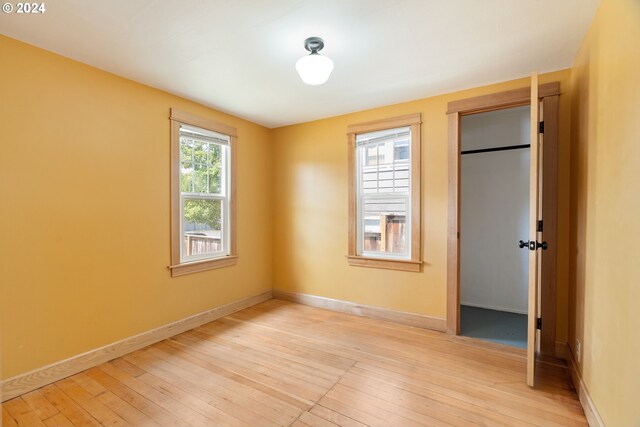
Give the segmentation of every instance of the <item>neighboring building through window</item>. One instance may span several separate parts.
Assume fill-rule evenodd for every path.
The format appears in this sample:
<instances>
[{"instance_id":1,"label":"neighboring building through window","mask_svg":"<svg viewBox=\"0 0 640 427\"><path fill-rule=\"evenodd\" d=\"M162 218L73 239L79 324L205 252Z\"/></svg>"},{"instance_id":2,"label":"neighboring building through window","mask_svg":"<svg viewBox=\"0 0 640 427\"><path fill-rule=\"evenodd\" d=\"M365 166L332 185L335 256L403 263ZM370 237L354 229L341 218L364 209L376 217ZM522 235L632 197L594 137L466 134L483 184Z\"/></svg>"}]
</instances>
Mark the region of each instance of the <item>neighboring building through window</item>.
<instances>
[{"instance_id":1,"label":"neighboring building through window","mask_svg":"<svg viewBox=\"0 0 640 427\"><path fill-rule=\"evenodd\" d=\"M234 128L196 117L173 109L171 113L172 128L172 276L180 275L235 264L235 200L233 200L235 182L234 151L236 132Z\"/></svg>"},{"instance_id":2,"label":"neighboring building through window","mask_svg":"<svg viewBox=\"0 0 640 427\"><path fill-rule=\"evenodd\" d=\"M420 229L420 115L412 115L382 121L349 126L350 174L350 205L349 262L353 265L419 271L421 266Z\"/></svg>"},{"instance_id":3,"label":"neighboring building through window","mask_svg":"<svg viewBox=\"0 0 640 427\"><path fill-rule=\"evenodd\" d=\"M411 127L404 127L376 132L365 133L356 135L357 176L358 222L358 255L373 256L390 256L408 259L410 255L409 251L410 237L409 230L410 226L407 222L407 212L410 212L410 190L411 186L409 152ZM377 153L373 162L370 156L371 152Z\"/></svg>"}]
</instances>

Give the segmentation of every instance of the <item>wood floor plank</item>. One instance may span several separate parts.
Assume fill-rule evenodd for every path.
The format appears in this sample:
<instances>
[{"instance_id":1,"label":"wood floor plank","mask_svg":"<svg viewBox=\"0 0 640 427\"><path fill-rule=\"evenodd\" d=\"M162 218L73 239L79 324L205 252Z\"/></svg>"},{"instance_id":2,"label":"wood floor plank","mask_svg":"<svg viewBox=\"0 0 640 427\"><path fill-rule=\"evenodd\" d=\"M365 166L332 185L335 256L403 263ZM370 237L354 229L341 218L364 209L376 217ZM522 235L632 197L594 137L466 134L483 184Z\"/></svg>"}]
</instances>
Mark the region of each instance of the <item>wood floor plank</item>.
<instances>
[{"instance_id":1,"label":"wood floor plank","mask_svg":"<svg viewBox=\"0 0 640 427\"><path fill-rule=\"evenodd\" d=\"M281 359L270 358L266 355L259 356L254 354L242 347L228 348L205 341L198 341L198 345L194 347L194 342L186 340L171 340L167 343L176 349L191 352L195 350L202 354L192 353L194 357L204 357L208 360L216 360L217 363L226 365L236 372L259 372L272 379L281 382L278 386L286 384L288 388L296 390L298 394L307 396L311 401L322 394L336 382L339 376L334 376L331 380L315 376L309 368L289 364ZM265 382L272 384L269 380Z\"/></svg>"},{"instance_id":2,"label":"wood floor plank","mask_svg":"<svg viewBox=\"0 0 640 427\"><path fill-rule=\"evenodd\" d=\"M4 426L13 427L24 425L65 427L111 425L155 426L292 427L383 427L470 426L474 425L547 427L588 426L563 362L543 360L537 369L538 385L534 390L526 385L526 356L522 350L379 320L354 316L283 301L270 300L88 370L7 402L3 405L2 420Z\"/></svg>"},{"instance_id":3,"label":"wood floor plank","mask_svg":"<svg viewBox=\"0 0 640 427\"><path fill-rule=\"evenodd\" d=\"M272 426L276 423L271 418L278 418L281 414L273 408L266 407L249 397L247 393L240 392L233 396L229 395L220 382L221 378L216 378L200 370L194 365L181 364L179 358L172 358L161 351L152 351L155 349L150 349L132 356L129 360L142 365L148 365L149 372L168 383L173 384L182 390L192 395L207 401L210 405L222 411L241 419L249 425L264 426ZM170 362L163 364L161 368L149 366L160 361ZM262 408L267 416L261 416L259 412ZM291 416L285 418L290 421L296 418ZM141 379L147 375L142 375Z\"/></svg>"},{"instance_id":4,"label":"wood floor plank","mask_svg":"<svg viewBox=\"0 0 640 427\"><path fill-rule=\"evenodd\" d=\"M44 395L50 403L58 409L70 422L76 426L87 426L92 427L101 425L96 419L81 407L72 399L68 396L58 387L57 383L42 388Z\"/></svg>"},{"instance_id":5,"label":"wood floor plank","mask_svg":"<svg viewBox=\"0 0 640 427\"><path fill-rule=\"evenodd\" d=\"M17 427L17 422L14 417L10 415L3 403L2 408L2 424L0 424L4 427Z\"/></svg>"},{"instance_id":6,"label":"wood floor plank","mask_svg":"<svg viewBox=\"0 0 640 427\"><path fill-rule=\"evenodd\" d=\"M574 406L568 406L554 399L542 396L536 396L539 400L531 398L528 394L522 394L509 390L499 388L504 384L498 380L490 384L479 382L474 377L444 374L435 370L405 366L390 363L380 364L374 361L360 362L350 373L394 383L401 382L408 389L428 390L439 395L444 395L477 405L490 405L492 408L506 404L520 404L525 407L565 415L576 413L582 420L582 412L574 412ZM528 393L532 392L528 387L524 391Z\"/></svg>"},{"instance_id":7,"label":"wood floor plank","mask_svg":"<svg viewBox=\"0 0 640 427\"><path fill-rule=\"evenodd\" d=\"M133 426L140 427L156 427L160 425L135 407L110 392L105 392L96 397L97 399L106 406L112 409L117 414Z\"/></svg>"},{"instance_id":8,"label":"wood floor plank","mask_svg":"<svg viewBox=\"0 0 640 427\"><path fill-rule=\"evenodd\" d=\"M129 424L109 408L96 399L93 395L84 389L70 377L57 382L56 384L66 395L70 397L79 405L84 409L103 425L129 426Z\"/></svg>"},{"instance_id":9,"label":"wood floor plank","mask_svg":"<svg viewBox=\"0 0 640 427\"><path fill-rule=\"evenodd\" d=\"M412 340L408 340L406 336L401 334L395 334L389 337L382 337L380 331L375 328L364 330L356 325L350 324L337 328L318 318L312 330L303 328L296 322L289 327L290 331L319 339L341 344L344 348L351 348L361 353L372 354L414 365L438 362L442 362L444 370L447 363L454 361L464 361L464 364L456 364L458 373L461 369L465 375L481 376L489 381L497 375L503 376L510 375L514 381L520 377L524 359L517 360L499 355L493 358L493 363L488 364L480 357L474 353L467 354L467 346L460 346L457 351L444 354L434 349L435 345L420 344ZM446 343L442 339L440 344Z\"/></svg>"},{"instance_id":10,"label":"wood floor plank","mask_svg":"<svg viewBox=\"0 0 640 427\"><path fill-rule=\"evenodd\" d=\"M112 360L111 363L112 364L120 369L125 372L134 377L138 377L146 373L146 371L132 364L123 358L117 358L119 359Z\"/></svg>"},{"instance_id":11,"label":"wood floor plank","mask_svg":"<svg viewBox=\"0 0 640 427\"><path fill-rule=\"evenodd\" d=\"M111 364L105 364L99 368L107 374L144 397L158 406L164 408L180 420L180 424L205 426L211 424L212 420L199 412L191 408L176 400L172 397L148 385L137 378L133 377Z\"/></svg>"},{"instance_id":12,"label":"wood floor plank","mask_svg":"<svg viewBox=\"0 0 640 427\"><path fill-rule=\"evenodd\" d=\"M82 372L69 378L93 396L98 396L104 393L109 393L108 389L96 381L91 378L83 372Z\"/></svg>"},{"instance_id":13,"label":"wood floor plank","mask_svg":"<svg viewBox=\"0 0 640 427\"><path fill-rule=\"evenodd\" d=\"M323 366L332 367L340 371L344 371L348 369L356 363L357 359L343 357L335 352L317 345L317 342L303 339L298 341L297 346L287 346L291 336L286 330L282 331L271 329L268 334L263 333L263 328L256 324L250 324L230 317L221 319L217 322L212 322L196 329L213 336L218 336L223 328L229 331L229 335L240 337L245 336L250 340L254 342L261 342L287 353L299 356L305 359L316 361Z\"/></svg>"},{"instance_id":14,"label":"wood floor plank","mask_svg":"<svg viewBox=\"0 0 640 427\"><path fill-rule=\"evenodd\" d=\"M255 371L241 363L237 363L230 357L220 357L214 353L206 351L195 351L187 346L178 346L173 342L168 341L166 346L159 346L148 351L168 360L173 360L183 366L187 363L191 363L191 370L194 365L201 374L214 373L230 372L249 379L256 383L267 385L274 390L287 390L289 394L296 396L308 403L309 408L312 404L314 397L325 392L322 388L307 386L301 381L292 382L290 376L283 376L280 372L256 367ZM167 354L180 357L167 358Z\"/></svg>"},{"instance_id":15,"label":"wood floor plank","mask_svg":"<svg viewBox=\"0 0 640 427\"><path fill-rule=\"evenodd\" d=\"M158 423L163 426L189 426L188 422L181 419L165 408L162 401L159 404L134 390L119 380L115 377L108 374L108 363L86 371L87 375L94 379L113 393Z\"/></svg>"},{"instance_id":16,"label":"wood floor plank","mask_svg":"<svg viewBox=\"0 0 640 427\"><path fill-rule=\"evenodd\" d=\"M459 400L450 397L445 394L433 393L414 387L406 386L402 383L387 383L383 381L377 382L369 378L359 377L355 374L343 377L341 383L353 389L362 389L368 394L393 403L401 407L407 407L417 412L437 419L450 425L480 425L488 421L495 426L506 426L513 425L518 420L499 413L482 405L476 405L463 400Z\"/></svg>"},{"instance_id":17,"label":"wood floor plank","mask_svg":"<svg viewBox=\"0 0 640 427\"><path fill-rule=\"evenodd\" d=\"M3 409L6 409L8 413L13 419L18 426L32 426L36 427L40 426L44 427L45 425L33 409L21 398L17 398L3 403Z\"/></svg>"},{"instance_id":18,"label":"wood floor plank","mask_svg":"<svg viewBox=\"0 0 640 427\"><path fill-rule=\"evenodd\" d=\"M427 371L422 374L415 371L411 372L407 371L402 374L380 368L374 368L366 364L362 364L350 371L350 375L357 375L375 382L379 381L396 385L401 388L425 397L464 408L467 413L473 413L478 411L482 408L489 408L492 413L483 416L493 416L499 414L510 416L516 413L516 418L527 420L549 419L550 425L553 424L554 412L560 414L555 420L563 424L565 418L572 418L573 413L565 408L560 411L555 411L555 405L552 401L548 401L543 404L523 398L515 394L500 392L487 385L474 383L472 379L441 376L436 373Z\"/></svg>"},{"instance_id":19,"label":"wood floor plank","mask_svg":"<svg viewBox=\"0 0 640 427\"><path fill-rule=\"evenodd\" d=\"M401 346L397 343L380 341L375 335L375 330L366 336L359 336L348 331L348 323L340 328L327 328L319 318L313 323L313 327L303 327L295 322L284 322L279 319L274 322L270 318L258 317L258 323L269 328L279 328L293 335L314 340L317 344L326 345L337 345L341 347L341 351L346 351L350 357L357 359L373 355L378 358L396 360L412 365L431 364L435 362L441 362L441 366L437 364L442 369L483 378L488 382L492 382L495 377L499 376L510 381L519 381L522 377L522 372L512 368L506 368L502 360L494 360L494 364L480 363L471 359L463 364L456 364L454 370L449 362L456 359L455 351L446 356L430 354L428 350L408 352L406 344ZM230 317L236 320L256 317L239 312ZM522 360L521 367L526 366Z\"/></svg>"},{"instance_id":20,"label":"wood floor plank","mask_svg":"<svg viewBox=\"0 0 640 427\"><path fill-rule=\"evenodd\" d=\"M53 406L46 398L42 390L40 389L31 392L26 394L21 397L38 416L41 420L45 420L59 413L58 409Z\"/></svg>"},{"instance_id":21,"label":"wood floor plank","mask_svg":"<svg viewBox=\"0 0 640 427\"><path fill-rule=\"evenodd\" d=\"M326 390L327 386L311 383L302 378L296 378L294 374L283 369L278 369L274 368L272 363L265 362L263 363L248 359L239 354L235 355L234 354L222 351L218 348L213 348L209 347L208 343L202 343L197 350L205 356L211 363L227 367L227 369L262 383L278 389L286 389L295 391L295 394L309 401L316 401ZM196 359L202 360L204 356L197 356L192 349L187 351L191 356L183 356L194 363L201 365ZM177 341L167 341L170 346Z\"/></svg>"},{"instance_id":22,"label":"wood floor plank","mask_svg":"<svg viewBox=\"0 0 640 427\"><path fill-rule=\"evenodd\" d=\"M221 366L208 365L210 372L206 379L217 386L231 390L239 395L246 394L256 398L261 399L265 396L278 405L280 401L287 406L294 408L297 411L295 416L312 406L313 402L296 397L285 390L279 390L255 381L251 379L229 370ZM155 374L160 375L169 371L175 371L176 367L166 365L162 363L162 353L149 353L137 352L137 353L126 356L127 359L139 364ZM176 375L182 378L178 372ZM155 362L152 360L155 356Z\"/></svg>"},{"instance_id":23,"label":"wood floor plank","mask_svg":"<svg viewBox=\"0 0 640 427\"><path fill-rule=\"evenodd\" d=\"M339 399L335 399L325 395L318 403L318 404L344 416L358 421L370 427L382 427L389 426L388 422L375 412L371 412L357 407L350 402L348 403Z\"/></svg>"},{"instance_id":24,"label":"wood floor plank","mask_svg":"<svg viewBox=\"0 0 640 427\"><path fill-rule=\"evenodd\" d=\"M272 424L266 417L262 419L254 410L254 406L248 404L244 407L238 403L248 401L246 394L239 392L235 401L229 392L213 377L195 374L178 366L163 364L162 368L156 367L148 367L149 372L140 377L141 380L157 388L170 393L178 398L183 399L185 394L203 400L219 413L233 415L238 418L235 422L250 426L252 422L268 425ZM165 360L161 358L145 357L149 356L146 352L137 355L131 359L137 363L152 363Z\"/></svg>"},{"instance_id":25,"label":"wood floor plank","mask_svg":"<svg viewBox=\"0 0 640 427\"><path fill-rule=\"evenodd\" d=\"M213 338L197 331L190 331L190 334L183 334L184 337L192 337L201 342L206 342L210 344L219 343L219 345L209 347L210 349L224 351L230 353L234 356L240 354L248 360L261 363L269 368L279 370L284 373L293 375L298 378L311 383L314 383L322 387L330 387L345 372L340 370L331 373L325 372L322 366L310 366L308 362L303 359L297 359L275 351L270 351L266 348L253 345L249 345L235 341L217 338Z\"/></svg>"},{"instance_id":26,"label":"wood floor plank","mask_svg":"<svg viewBox=\"0 0 640 427\"><path fill-rule=\"evenodd\" d=\"M263 335L251 333L251 329L239 330L243 327L236 324L234 328L227 324L220 323L221 326L231 329L232 332L228 334L221 334L219 329L214 329L216 323L207 324L208 328L203 330L194 330L199 336L224 342L230 342L237 343L245 347L254 349L260 352L265 353L272 357L285 360L296 364L300 364L312 369L315 374L330 379L341 376L347 369L355 364L355 361L349 361L345 366L332 366L328 359L329 353L318 351L321 349L314 349L313 353L309 352L301 353L298 349L281 345L282 341L269 340Z\"/></svg>"},{"instance_id":27,"label":"wood floor plank","mask_svg":"<svg viewBox=\"0 0 640 427\"><path fill-rule=\"evenodd\" d=\"M430 415L418 413L412 408L402 408L391 402L386 401L363 391L354 389L338 384L325 396L346 402L363 410L374 413L391 425L401 425L409 427L426 426L445 426L449 424L439 420Z\"/></svg>"},{"instance_id":28,"label":"wood floor plank","mask_svg":"<svg viewBox=\"0 0 640 427\"><path fill-rule=\"evenodd\" d=\"M300 415L299 420L303 422L312 427L339 427L339 425L332 422L310 412L305 412Z\"/></svg>"},{"instance_id":29,"label":"wood floor plank","mask_svg":"<svg viewBox=\"0 0 640 427\"><path fill-rule=\"evenodd\" d=\"M55 415L45 420L44 419L44 424L48 427L74 427L74 424L65 416L61 413L59 413Z\"/></svg>"},{"instance_id":30,"label":"wood floor plank","mask_svg":"<svg viewBox=\"0 0 640 427\"><path fill-rule=\"evenodd\" d=\"M94 379L83 373L69 377L85 390L94 396L99 401L107 407L113 410L116 414L129 423L134 426L160 426L136 408L120 398Z\"/></svg>"},{"instance_id":31,"label":"wood floor plank","mask_svg":"<svg viewBox=\"0 0 640 427\"><path fill-rule=\"evenodd\" d=\"M245 427L250 425L236 417L232 413L228 413L216 406L217 400L210 397L210 395L207 391L185 387L180 382L174 381L170 383L149 373L146 373L137 378L144 382L188 406L196 410L218 424L233 427Z\"/></svg>"},{"instance_id":32,"label":"wood floor plank","mask_svg":"<svg viewBox=\"0 0 640 427\"><path fill-rule=\"evenodd\" d=\"M318 404L316 404L309 412L334 423L342 427L368 427L367 425L334 411L323 406Z\"/></svg>"}]
</instances>

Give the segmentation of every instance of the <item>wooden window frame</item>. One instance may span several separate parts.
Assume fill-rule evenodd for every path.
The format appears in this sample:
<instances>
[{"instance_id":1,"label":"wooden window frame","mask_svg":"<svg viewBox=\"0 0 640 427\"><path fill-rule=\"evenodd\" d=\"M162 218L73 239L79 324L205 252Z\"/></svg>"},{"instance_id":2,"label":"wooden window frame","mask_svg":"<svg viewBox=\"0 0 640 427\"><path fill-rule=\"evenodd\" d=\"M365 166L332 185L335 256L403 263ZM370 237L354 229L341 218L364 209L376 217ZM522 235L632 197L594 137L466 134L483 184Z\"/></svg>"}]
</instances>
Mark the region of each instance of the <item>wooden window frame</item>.
<instances>
[{"instance_id":1,"label":"wooden window frame","mask_svg":"<svg viewBox=\"0 0 640 427\"><path fill-rule=\"evenodd\" d=\"M171 132L171 257L170 271L172 277L213 269L231 266L237 264L236 239L236 174L237 130L232 127L171 108L170 112ZM180 186L180 128L181 124L190 125L229 136L229 162L230 168L228 172L229 186L229 212L228 255L188 262L181 262L181 252L180 197L181 193Z\"/></svg>"},{"instance_id":2,"label":"wooden window frame","mask_svg":"<svg viewBox=\"0 0 640 427\"><path fill-rule=\"evenodd\" d=\"M421 113L411 114L347 126L348 146L348 191L349 195L348 210L349 219L347 264L354 266L378 268L414 272L420 272L422 268L421 235ZM391 129L400 127L410 127L411 133L411 191L410 198L411 210L410 259L380 258L366 257L357 254L357 221L358 215L357 208L357 178L356 135L366 133Z\"/></svg>"}]
</instances>

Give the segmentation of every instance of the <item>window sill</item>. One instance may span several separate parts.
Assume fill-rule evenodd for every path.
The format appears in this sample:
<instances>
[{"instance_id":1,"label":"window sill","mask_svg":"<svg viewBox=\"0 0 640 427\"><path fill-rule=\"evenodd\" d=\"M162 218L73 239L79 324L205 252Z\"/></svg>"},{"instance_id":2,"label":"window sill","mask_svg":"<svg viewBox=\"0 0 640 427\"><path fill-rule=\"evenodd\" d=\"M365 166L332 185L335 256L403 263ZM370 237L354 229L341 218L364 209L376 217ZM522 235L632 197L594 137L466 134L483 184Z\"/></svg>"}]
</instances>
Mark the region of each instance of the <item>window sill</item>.
<instances>
[{"instance_id":1,"label":"window sill","mask_svg":"<svg viewBox=\"0 0 640 427\"><path fill-rule=\"evenodd\" d=\"M202 260L191 262L174 265L168 267L171 271L171 276L174 277L185 275L198 272L235 265L237 263L238 255L231 255L218 258Z\"/></svg>"},{"instance_id":2,"label":"window sill","mask_svg":"<svg viewBox=\"0 0 640 427\"><path fill-rule=\"evenodd\" d=\"M423 263L422 261L406 260L384 259L356 256L347 256L349 265L354 266L397 270L415 272L420 272Z\"/></svg>"}]
</instances>

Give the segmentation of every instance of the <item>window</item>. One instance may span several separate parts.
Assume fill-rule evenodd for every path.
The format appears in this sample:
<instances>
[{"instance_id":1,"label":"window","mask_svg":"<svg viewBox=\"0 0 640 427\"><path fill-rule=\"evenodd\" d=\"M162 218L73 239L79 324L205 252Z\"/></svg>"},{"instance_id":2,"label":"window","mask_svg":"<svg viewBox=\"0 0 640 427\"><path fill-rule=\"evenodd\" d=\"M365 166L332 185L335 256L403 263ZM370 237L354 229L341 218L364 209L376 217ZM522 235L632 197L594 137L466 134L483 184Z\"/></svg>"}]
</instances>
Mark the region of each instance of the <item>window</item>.
<instances>
[{"instance_id":1,"label":"window","mask_svg":"<svg viewBox=\"0 0 640 427\"><path fill-rule=\"evenodd\" d=\"M349 248L348 260L351 265L414 271L421 271L420 228L420 114L349 126L348 128L350 165Z\"/></svg>"},{"instance_id":2,"label":"window","mask_svg":"<svg viewBox=\"0 0 640 427\"><path fill-rule=\"evenodd\" d=\"M233 198L235 185L235 157L236 129L171 109L172 189L171 199L172 207L172 263L171 267L172 277L235 264L235 202Z\"/></svg>"}]
</instances>

